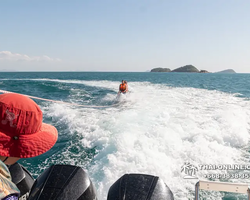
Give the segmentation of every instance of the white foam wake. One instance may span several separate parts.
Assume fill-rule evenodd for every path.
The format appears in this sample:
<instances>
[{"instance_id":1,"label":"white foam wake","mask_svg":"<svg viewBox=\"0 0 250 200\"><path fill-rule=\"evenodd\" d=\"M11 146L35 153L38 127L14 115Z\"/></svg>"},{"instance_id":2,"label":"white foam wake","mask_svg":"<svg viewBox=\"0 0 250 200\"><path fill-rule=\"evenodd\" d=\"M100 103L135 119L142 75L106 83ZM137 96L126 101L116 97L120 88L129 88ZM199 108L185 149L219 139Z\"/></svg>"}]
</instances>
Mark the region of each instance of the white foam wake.
<instances>
[{"instance_id":1,"label":"white foam wake","mask_svg":"<svg viewBox=\"0 0 250 200\"><path fill-rule=\"evenodd\" d=\"M73 142L72 145L80 145L91 148L96 147L98 153L88 167L88 171L99 193L99 199L106 199L109 187L121 176L126 173L146 173L161 177L174 193L176 199L186 199L194 189L197 180L184 180L180 169L186 161L195 165L202 164L234 164L247 162L245 148L249 142L250 102L230 94L214 91L190 88L174 88L162 85L138 82L133 82L128 85L133 92L128 95L121 107L109 108L104 110L66 107L58 104L49 104L49 110L45 114L61 120L68 124L70 134L78 134L82 136L82 140ZM104 86L116 90L118 82L100 81L80 81L80 83L103 87ZM112 100L116 96L112 94L107 94L104 100ZM200 171L198 175L202 176L207 171ZM70 160L70 152L66 152L67 156ZM73 165L75 160L71 160ZM87 166L79 161L82 165Z\"/></svg>"}]
</instances>

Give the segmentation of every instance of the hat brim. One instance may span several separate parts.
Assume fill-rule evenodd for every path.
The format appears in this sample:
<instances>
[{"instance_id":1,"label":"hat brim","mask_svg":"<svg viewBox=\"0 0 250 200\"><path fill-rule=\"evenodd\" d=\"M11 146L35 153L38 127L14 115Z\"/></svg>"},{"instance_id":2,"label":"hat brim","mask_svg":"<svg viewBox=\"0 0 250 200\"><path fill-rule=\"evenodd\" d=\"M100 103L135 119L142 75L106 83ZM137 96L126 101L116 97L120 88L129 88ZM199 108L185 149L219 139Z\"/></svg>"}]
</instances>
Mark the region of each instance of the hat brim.
<instances>
[{"instance_id":1,"label":"hat brim","mask_svg":"<svg viewBox=\"0 0 250 200\"><path fill-rule=\"evenodd\" d=\"M53 126L48 124L42 123L41 129L37 132L32 134L28 134L19 136L18 138L13 135L12 137L8 136L2 132L0 130L0 155L3 156L9 157L26 158L34 157L42 154L46 152L52 148L56 142L58 137L58 133L56 128Z\"/></svg>"}]
</instances>

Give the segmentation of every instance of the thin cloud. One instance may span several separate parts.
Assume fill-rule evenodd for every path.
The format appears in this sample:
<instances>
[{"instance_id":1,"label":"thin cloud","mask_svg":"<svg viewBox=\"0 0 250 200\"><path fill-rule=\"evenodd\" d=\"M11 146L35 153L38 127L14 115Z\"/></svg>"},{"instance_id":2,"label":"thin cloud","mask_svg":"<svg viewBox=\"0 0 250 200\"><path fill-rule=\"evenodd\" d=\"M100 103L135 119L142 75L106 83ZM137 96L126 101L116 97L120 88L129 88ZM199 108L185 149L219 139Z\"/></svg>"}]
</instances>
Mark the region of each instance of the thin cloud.
<instances>
[{"instance_id":1,"label":"thin cloud","mask_svg":"<svg viewBox=\"0 0 250 200\"><path fill-rule=\"evenodd\" d=\"M30 62L34 61L39 62L45 61L50 62L56 62L61 61L60 59L56 58L50 58L50 57L45 55L41 56L36 56L32 57L24 54L13 53L9 51L0 51L0 62L1 60L14 61L26 61Z\"/></svg>"}]
</instances>

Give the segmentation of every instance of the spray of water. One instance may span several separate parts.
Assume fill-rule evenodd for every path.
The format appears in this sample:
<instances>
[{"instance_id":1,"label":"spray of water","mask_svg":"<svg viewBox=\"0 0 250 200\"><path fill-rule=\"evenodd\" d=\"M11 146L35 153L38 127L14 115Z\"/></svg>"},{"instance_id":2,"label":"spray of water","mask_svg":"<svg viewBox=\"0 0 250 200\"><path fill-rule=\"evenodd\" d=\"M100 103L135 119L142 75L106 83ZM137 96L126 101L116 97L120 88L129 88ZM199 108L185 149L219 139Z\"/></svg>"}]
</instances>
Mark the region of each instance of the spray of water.
<instances>
[{"instance_id":1,"label":"spray of water","mask_svg":"<svg viewBox=\"0 0 250 200\"><path fill-rule=\"evenodd\" d=\"M126 173L142 173L155 175L161 177L174 193L176 199L186 199L188 195L194 191L194 186L197 180L184 180L181 168L186 161L195 165L202 164L227 164L248 163L248 157L246 149L248 147L250 122L250 102L230 94L202 89L186 88L177 88L145 82L134 82L129 84L130 93L118 101L122 101L119 107L102 109L80 108L64 106L57 104L47 104L43 108L46 116L54 118L67 125L67 137L79 136L73 141L69 142L68 147L59 153L71 164L76 164L87 168L88 172L98 191L99 199L106 199L109 187L121 176ZM77 81L77 83L98 87L106 87L117 92L118 82L100 81ZM113 101L116 97L116 93L108 93L101 101ZM94 150L93 157L86 159L86 149ZM72 90L72 102L79 91ZM74 156L71 150L74 147L80 148ZM208 172L204 171L199 171L199 177Z\"/></svg>"}]
</instances>

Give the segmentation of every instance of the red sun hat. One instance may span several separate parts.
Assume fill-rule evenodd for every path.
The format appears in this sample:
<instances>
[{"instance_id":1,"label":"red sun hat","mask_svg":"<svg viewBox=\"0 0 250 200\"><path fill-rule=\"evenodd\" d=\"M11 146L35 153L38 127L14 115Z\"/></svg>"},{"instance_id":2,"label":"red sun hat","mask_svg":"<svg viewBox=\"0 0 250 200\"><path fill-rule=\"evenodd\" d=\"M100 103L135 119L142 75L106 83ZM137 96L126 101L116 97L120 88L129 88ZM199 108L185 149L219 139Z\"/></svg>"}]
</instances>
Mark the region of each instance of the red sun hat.
<instances>
[{"instance_id":1,"label":"red sun hat","mask_svg":"<svg viewBox=\"0 0 250 200\"><path fill-rule=\"evenodd\" d=\"M37 104L32 100L26 96L20 94L12 93L5 94L1 94L0 97L0 156L24 158L34 157L40 155L44 153L53 147L57 140L58 136L57 129L53 126L46 124L42 122L43 118L43 114L41 110Z\"/></svg>"}]
</instances>

